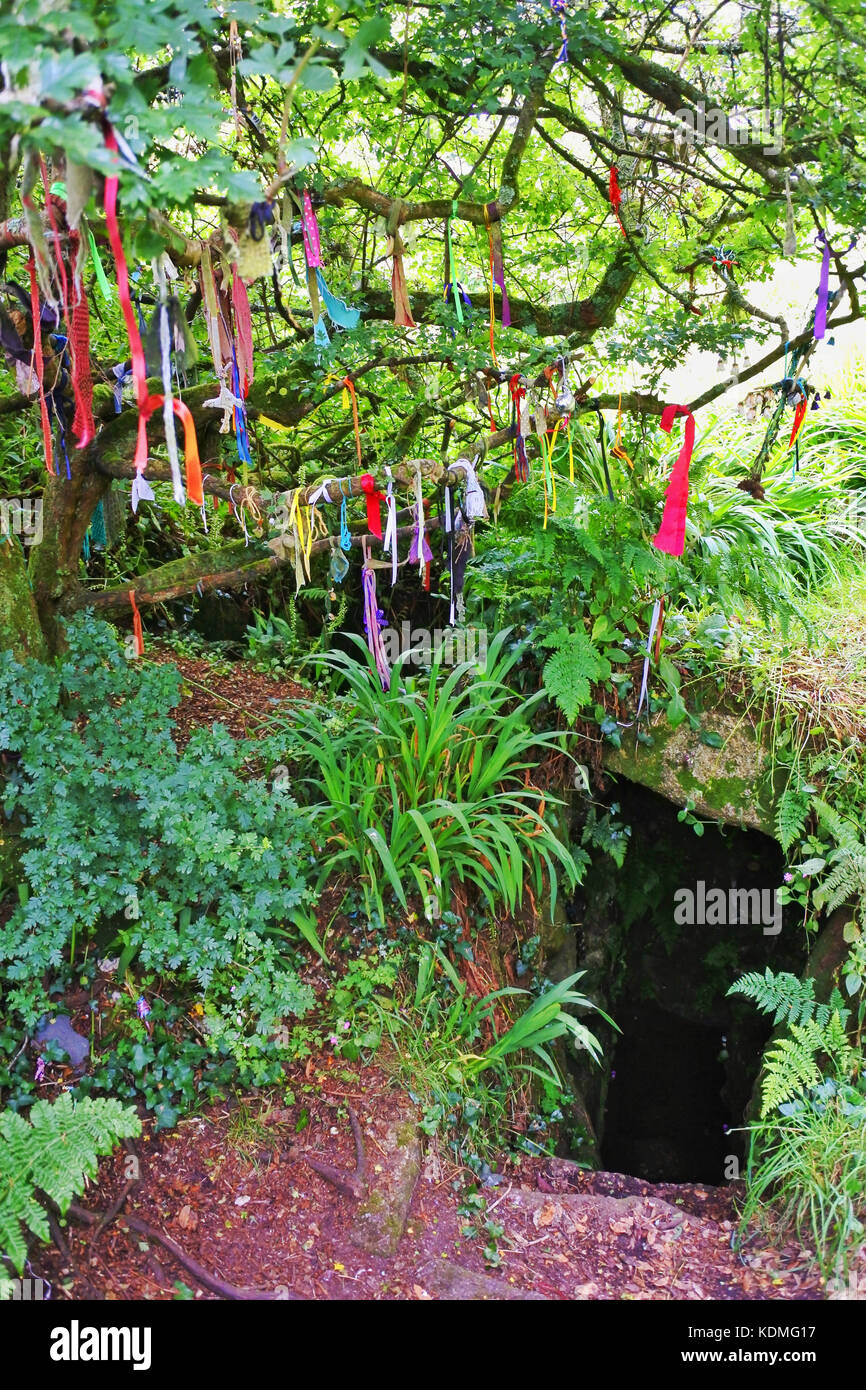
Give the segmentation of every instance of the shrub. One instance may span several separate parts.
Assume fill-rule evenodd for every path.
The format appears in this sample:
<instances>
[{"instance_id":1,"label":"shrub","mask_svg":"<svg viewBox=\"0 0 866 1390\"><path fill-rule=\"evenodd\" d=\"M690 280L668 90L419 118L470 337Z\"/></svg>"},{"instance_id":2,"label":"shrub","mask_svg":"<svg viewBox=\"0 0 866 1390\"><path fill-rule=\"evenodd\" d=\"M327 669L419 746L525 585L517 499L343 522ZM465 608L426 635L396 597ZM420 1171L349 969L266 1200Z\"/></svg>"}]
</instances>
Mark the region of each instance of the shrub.
<instances>
[{"instance_id":1,"label":"shrub","mask_svg":"<svg viewBox=\"0 0 866 1390\"><path fill-rule=\"evenodd\" d=\"M169 711L177 704L181 680L175 668L126 661L110 627L81 616L69 625L67 651L53 663L18 665L7 652L0 655L0 748L19 755L5 787L5 812L16 811L23 822L25 898L0 933L0 961L7 1005L31 1025L48 1007L48 993L85 943L121 951L121 974L135 957L147 971L169 973L200 996L204 1009L203 1027L239 1055L274 1031L288 1014L300 1014L313 999L279 951L292 922L306 922L305 852L309 831L305 818L283 788L270 789L243 767L247 748L218 726L194 733L184 753L175 748Z\"/></svg>"},{"instance_id":2,"label":"shrub","mask_svg":"<svg viewBox=\"0 0 866 1390\"><path fill-rule=\"evenodd\" d=\"M544 692L525 700L512 692L505 679L518 654L505 652L506 632L491 642L484 671L467 661L446 672L436 659L426 674L410 676L401 661L394 666L390 690L383 692L376 670L363 642L364 663L337 651L320 658L343 682L349 693L324 707L310 704L297 711L287 735L314 767L307 780L322 865L320 882L335 870L348 870L361 881L369 908L384 918L383 887L388 886L404 908L409 894L417 892L434 918L446 908L455 882L473 885L492 907L503 903L511 912L522 900L526 875L541 898L548 873L551 913L555 904L558 871L571 889L578 881L586 856L567 847L544 816L545 807L559 805L531 784L542 755L562 749L562 734L534 730L531 718Z\"/></svg>"},{"instance_id":3,"label":"shrub","mask_svg":"<svg viewBox=\"0 0 866 1390\"><path fill-rule=\"evenodd\" d=\"M86 1179L96 1177L98 1156L109 1153L120 1140L140 1134L141 1124L134 1110L112 1099L74 1101L70 1095L64 1093L55 1102L39 1101L32 1108L27 1119L9 1109L0 1115L0 1255L8 1258L20 1275L27 1257L26 1229L46 1242L50 1237L48 1219L42 1204L43 1195L57 1205L63 1216L73 1198L83 1190Z\"/></svg>"}]
</instances>

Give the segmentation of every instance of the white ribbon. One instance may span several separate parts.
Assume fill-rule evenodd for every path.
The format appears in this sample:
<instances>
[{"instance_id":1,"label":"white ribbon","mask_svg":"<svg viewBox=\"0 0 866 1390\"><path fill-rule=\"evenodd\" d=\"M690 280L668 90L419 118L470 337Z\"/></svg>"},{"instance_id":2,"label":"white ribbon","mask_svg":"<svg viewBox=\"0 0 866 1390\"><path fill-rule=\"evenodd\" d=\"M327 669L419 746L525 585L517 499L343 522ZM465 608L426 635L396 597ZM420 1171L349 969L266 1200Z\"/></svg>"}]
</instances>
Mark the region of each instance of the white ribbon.
<instances>
[{"instance_id":1,"label":"white ribbon","mask_svg":"<svg viewBox=\"0 0 866 1390\"><path fill-rule=\"evenodd\" d=\"M174 501L183 506L186 500L178 450L173 406L171 356L171 333L167 303L168 297L166 279L165 255L151 262L159 297L158 309L161 375L163 390L163 423L167 450L171 472Z\"/></svg>"},{"instance_id":2,"label":"white ribbon","mask_svg":"<svg viewBox=\"0 0 866 1390\"><path fill-rule=\"evenodd\" d=\"M476 455L472 463L466 457L457 459L453 465L453 469L462 469L466 480L463 512L466 519L469 523L479 519L484 520L488 519L488 512L483 491L479 482L476 469L481 455Z\"/></svg>"},{"instance_id":3,"label":"white ribbon","mask_svg":"<svg viewBox=\"0 0 866 1390\"><path fill-rule=\"evenodd\" d=\"M386 493L386 501L387 517L383 543L383 551L386 555L390 554L392 563L392 570L391 587L393 588L397 580L398 557L397 534L397 512L396 503L393 493L393 480L391 468L386 465L385 470L388 479Z\"/></svg>"}]
</instances>

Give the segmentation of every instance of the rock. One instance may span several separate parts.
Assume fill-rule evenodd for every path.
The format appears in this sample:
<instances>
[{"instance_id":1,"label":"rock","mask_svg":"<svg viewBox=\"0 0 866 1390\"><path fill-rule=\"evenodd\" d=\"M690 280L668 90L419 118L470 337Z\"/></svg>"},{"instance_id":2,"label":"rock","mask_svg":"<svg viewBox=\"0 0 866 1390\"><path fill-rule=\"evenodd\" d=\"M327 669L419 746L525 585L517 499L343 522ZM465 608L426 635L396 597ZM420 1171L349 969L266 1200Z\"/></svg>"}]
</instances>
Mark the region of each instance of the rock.
<instances>
[{"instance_id":1,"label":"rock","mask_svg":"<svg viewBox=\"0 0 866 1390\"><path fill-rule=\"evenodd\" d=\"M734 825L753 828L773 836L772 789L766 782L770 762L768 750L743 714L716 709L702 715L703 728L695 732L687 720L673 730L661 715L655 719L651 731L654 742L651 747L629 743L618 750L606 745L603 757L605 769L647 787L682 807L690 802L696 814ZM703 740L712 735L715 747Z\"/></svg>"},{"instance_id":2,"label":"rock","mask_svg":"<svg viewBox=\"0 0 866 1390\"><path fill-rule=\"evenodd\" d=\"M455 1301L498 1301L503 1300L548 1301L542 1294L515 1287L503 1279L475 1272L447 1260L442 1259L429 1261L418 1271L417 1282L424 1290L440 1299Z\"/></svg>"},{"instance_id":3,"label":"rock","mask_svg":"<svg viewBox=\"0 0 866 1390\"><path fill-rule=\"evenodd\" d=\"M55 1042L66 1052L73 1067L78 1068L84 1064L89 1054L90 1044L88 1039L76 1033L67 1017L59 1015L53 1018L43 1019L35 1034L35 1041L39 1043L49 1041Z\"/></svg>"},{"instance_id":4,"label":"rock","mask_svg":"<svg viewBox=\"0 0 866 1390\"><path fill-rule=\"evenodd\" d=\"M380 1144L383 1151L369 1168L367 1197L359 1204L349 1235L352 1243L371 1254L386 1258L395 1254L405 1228L410 1206L421 1167L421 1146L414 1117L403 1116L390 1123Z\"/></svg>"}]
</instances>

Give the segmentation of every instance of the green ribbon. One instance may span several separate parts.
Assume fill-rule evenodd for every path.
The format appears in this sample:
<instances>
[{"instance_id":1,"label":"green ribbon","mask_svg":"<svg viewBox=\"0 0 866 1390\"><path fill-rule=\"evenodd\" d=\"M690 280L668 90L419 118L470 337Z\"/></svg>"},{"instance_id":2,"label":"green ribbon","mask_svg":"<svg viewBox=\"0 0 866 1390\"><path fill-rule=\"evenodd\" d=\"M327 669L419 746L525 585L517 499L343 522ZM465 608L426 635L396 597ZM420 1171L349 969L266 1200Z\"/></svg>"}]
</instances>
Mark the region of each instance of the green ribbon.
<instances>
[{"instance_id":1,"label":"green ribbon","mask_svg":"<svg viewBox=\"0 0 866 1390\"><path fill-rule=\"evenodd\" d=\"M90 252L92 257L96 282L103 300L107 303L113 298L112 288L106 276L98 251L93 233L88 224L86 228L89 242Z\"/></svg>"},{"instance_id":2,"label":"green ribbon","mask_svg":"<svg viewBox=\"0 0 866 1390\"><path fill-rule=\"evenodd\" d=\"M109 302L112 297L112 288L105 274L93 233L85 219L83 219L88 239L90 253L93 263L96 282L104 301ZM64 182L59 180L52 183L50 187L50 193L65 200L67 190Z\"/></svg>"},{"instance_id":3,"label":"green ribbon","mask_svg":"<svg viewBox=\"0 0 866 1390\"><path fill-rule=\"evenodd\" d=\"M457 216L458 210L458 203L456 199L452 201L451 217L447 220L447 243L449 270L449 276L458 322L463 326L464 318L457 281L451 231L451 223L453 218Z\"/></svg>"}]
</instances>

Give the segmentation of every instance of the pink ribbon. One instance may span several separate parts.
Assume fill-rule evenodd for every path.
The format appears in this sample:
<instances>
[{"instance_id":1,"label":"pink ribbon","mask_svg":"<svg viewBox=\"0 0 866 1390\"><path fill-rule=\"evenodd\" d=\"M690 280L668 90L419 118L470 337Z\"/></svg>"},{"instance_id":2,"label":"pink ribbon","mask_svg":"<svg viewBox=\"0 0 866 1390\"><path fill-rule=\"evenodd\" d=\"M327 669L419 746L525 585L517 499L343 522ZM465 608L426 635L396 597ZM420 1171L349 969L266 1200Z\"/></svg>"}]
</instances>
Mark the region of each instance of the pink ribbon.
<instances>
[{"instance_id":1,"label":"pink ribbon","mask_svg":"<svg viewBox=\"0 0 866 1390\"><path fill-rule=\"evenodd\" d=\"M689 469L695 438L695 421L692 413L686 406L669 404L665 407L661 420L661 429L667 433L671 431L675 418L681 415L686 416L683 444L670 476L661 524L657 533L653 538L653 544L662 551L675 556L681 556L684 550L688 495Z\"/></svg>"}]
</instances>

